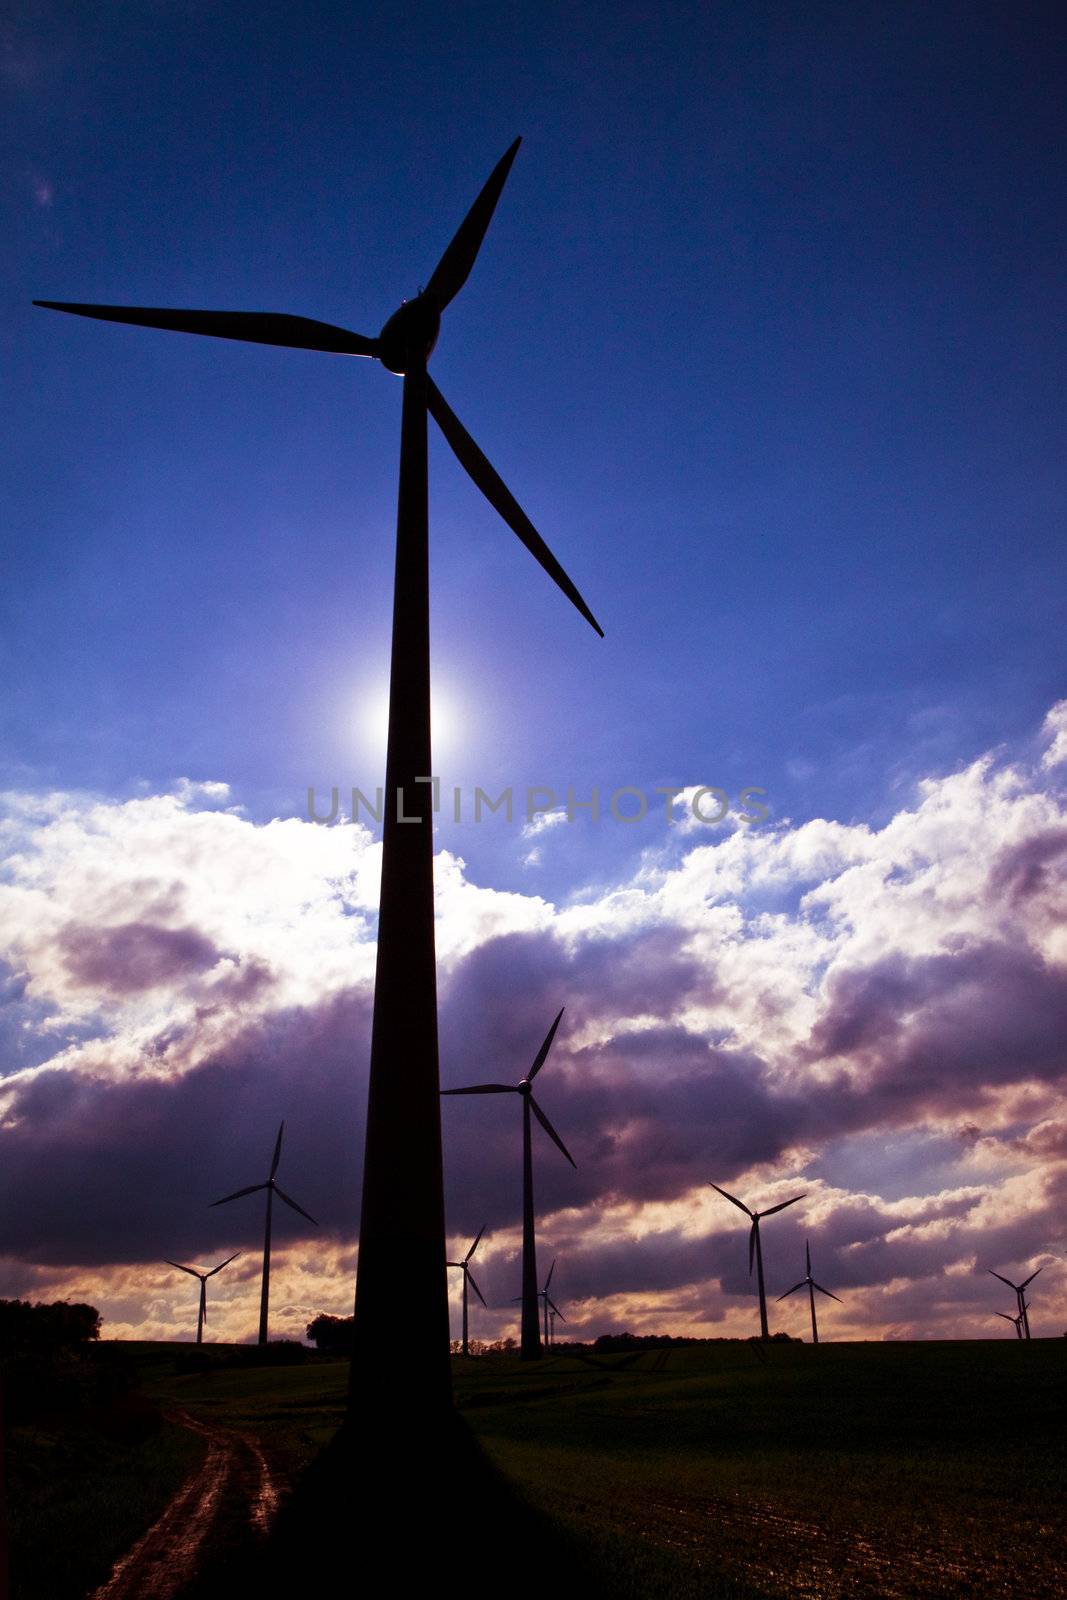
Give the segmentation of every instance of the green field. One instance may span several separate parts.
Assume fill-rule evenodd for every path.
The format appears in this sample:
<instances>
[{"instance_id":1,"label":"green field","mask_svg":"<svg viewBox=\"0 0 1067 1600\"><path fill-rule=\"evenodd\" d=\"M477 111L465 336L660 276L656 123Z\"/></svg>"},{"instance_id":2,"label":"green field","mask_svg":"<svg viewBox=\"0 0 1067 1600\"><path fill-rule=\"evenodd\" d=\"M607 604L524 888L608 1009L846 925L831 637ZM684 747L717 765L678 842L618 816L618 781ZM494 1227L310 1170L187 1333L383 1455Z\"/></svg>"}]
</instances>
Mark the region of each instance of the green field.
<instances>
[{"instance_id":1,"label":"green field","mask_svg":"<svg viewBox=\"0 0 1067 1600\"><path fill-rule=\"evenodd\" d=\"M554 1355L533 1366L506 1356L454 1361L455 1389L462 1417L487 1457L584 1572L583 1593L644 1596L1063 1596L1067 1591L1067 1524L1063 1498L1066 1342L1065 1341L771 1346L762 1361L750 1345L728 1343L609 1357ZM293 1481L331 1435L343 1413L345 1366L326 1363L286 1370L255 1370L163 1379L157 1390L198 1414L256 1432L269 1455Z\"/></svg>"},{"instance_id":2,"label":"green field","mask_svg":"<svg viewBox=\"0 0 1067 1600\"><path fill-rule=\"evenodd\" d=\"M284 1594L336 1545L366 1553L387 1538L390 1563L408 1579L445 1559L443 1542L461 1527L473 1565L495 1573L507 1561L509 1594L543 1592L542 1568L566 1566L567 1578L546 1585L560 1594L755 1600L773 1597L1061 1597L1067 1593L1067 1522L1063 1497L1066 1341L773 1346L760 1355L749 1343L725 1343L602 1357L555 1354L534 1365L499 1355L453 1362L461 1425L443 1455L432 1458L420 1436L396 1439L389 1461L378 1451L367 1478L357 1478L370 1453L356 1435L339 1455L333 1441L343 1414L347 1365L317 1357L296 1367L239 1366L199 1372L175 1369L189 1347L140 1347L142 1387L165 1407L256 1436L282 1485L294 1490L265 1566L248 1531L223 1521L209 1545L212 1566L195 1595L231 1594L256 1578L265 1594ZM524 1554L529 1539L543 1556L532 1569ZM397 1542L396 1511L413 1538Z\"/></svg>"}]
</instances>

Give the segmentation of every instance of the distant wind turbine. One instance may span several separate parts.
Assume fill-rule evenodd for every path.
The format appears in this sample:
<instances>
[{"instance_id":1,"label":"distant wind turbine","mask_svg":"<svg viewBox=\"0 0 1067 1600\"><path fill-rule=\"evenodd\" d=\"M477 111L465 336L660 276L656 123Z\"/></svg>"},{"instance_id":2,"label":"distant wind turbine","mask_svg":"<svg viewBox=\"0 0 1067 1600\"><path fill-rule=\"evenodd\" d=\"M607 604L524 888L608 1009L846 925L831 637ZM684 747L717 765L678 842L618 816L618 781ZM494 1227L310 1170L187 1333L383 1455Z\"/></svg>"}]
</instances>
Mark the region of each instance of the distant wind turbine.
<instances>
[{"instance_id":1,"label":"distant wind turbine","mask_svg":"<svg viewBox=\"0 0 1067 1600\"><path fill-rule=\"evenodd\" d=\"M449 1261L445 1264L451 1268L462 1270L462 1355L469 1355L468 1326L468 1285L473 1288L484 1308L487 1304L469 1268L469 1263L485 1231L486 1224L482 1226L466 1254L460 1261Z\"/></svg>"},{"instance_id":2,"label":"distant wind turbine","mask_svg":"<svg viewBox=\"0 0 1067 1600\"><path fill-rule=\"evenodd\" d=\"M206 1319L206 1280L215 1275L239 1255L240 1251L232 1255L213 1269L203 1272L169 1260L167 1264L197 1278L200 1282L199 1305L196 1339L196 1343L200 1345L203 1341L203 1330Z\"/></svg>"},{"instance_id":3,"label":"distant wind turbine","mask_svg":"<svg viewBox=\"0 0 1067 1600\"><path fill-rule=\"evenodd\" d=\"M1021 1310L1013 1317L1005 1313L997 1312L993 1313L998 1317L1010 1322L1015 1330L1016 1337L1021 1340L1024 1336L1022 1327L1024 1314Z\"/></svg>"},{"instance_id":4,"label":"distant wind turbine","mask_svg":"<svg viewBox=\"0 0 1067 1600\"><path fill-rule=\"evenodd\" d=\"M549 1290L557 1261L553 1259L550 1270L539 1296L543 1303L544 1337L546 1345L551 1343L550 1313L565 1323L566 1319L550 1297Z\"/></svg>"},{"instance_id":5,"label":"distant wind turbine","mask_svg":"<svg viewBox=\"0 0 1067 1600\"><path fill-rule=\"evenodd\" d=\"M811 1268L810 1245L806 1240L806 1277L778 1298L780 1302L799 1289L807 1287L809 1293L813 1344L818 1344L819 1340L814 1295L815 1290L841 1303L840 1297L825 1289L813 1280Z\"/></svg>"},{"instance_id":6,"label":"distant wind turbine","mask_svg":"<svg viewBox=\"0 0 1067 1600\"><path fill-rule=\"evenodd\" d=\"M551 1344L550 1311L553 1317L558 1316L563 1321L567 1320L549 1297L549 1288L554 1273L556 1261L554 1257L544 1287L538 1291L537 1298L542 1301L543 1323L543 1338L546 1346ZM521 1302L523 1296L515 1297L515 1303Z\"/></svg>"},{"instance_id":7,"label":"distant wind turbine","mask_svg":"<svg viewBox=\"0 0 1067 1600\"><path fill-rule=\"evenodd\" d=\"M753 1211L739 1199L712 1182L710 1186L741 1210L752 1220L749 1236L749 1271L751 1276L754 1258L757 1269L761 1338L766 1341L769 1337L761 1243L759 1224L761 1219L779 1212L806 1197L806 1192L759 1212Z\"/></svg>"},{"instance_id":8,"label":"distant wind turbine","mask_svg":"<svg viewBox=\"0 0 1067 1600\"><path fill-rule=\"evenodd\" d=\"M287 1205L318 1227L317 1221L277 1185L275 1177L279 1165L285 1124L283 1120L279 1128L268 1178L265 1182L240 1189L212 1203L214 1207L265 1189L267 1193L262 1282L258 1343L264 1346L267 1342L272 1216L272 1204L275 1193Z\"/></svg>"},{"instance_id":9,"label":"distant wind turbine","mask_svg":"<svg viewBox=\"0 0 1067 1600\"><path fill-rule=\"evenodd\" d=\"M1039 1267L1018 1286L992 1269L987 1269L991 1274L1014 1291L1016 1295L1018 1311L1023 1329L1022 1337L1030 1341L1031 1335L1028 1314L1028 1306L1024 1298L1024 1291L1043 1268Z\"/></svg>"},{"instance_id":10,"label":"distant wind turbine","mask_svg":"<svg viewBox=\"0 0 1067 1600\"><path fill-rule=\"evenodd\" d=\"M521 141L516 139L495 166L422 289L393 312L376 337L287 313L137 307L37 299L37 306L108 322L371 359L403 379L403 387L381 881L349 1409L377 1410L383 1404L378 1375L384 1362L409 1372L403 1396L392 1396L387 1409L391 1426L397 1403L412 1413L451 1405L451 1376L447 1353L448 1311L439 1087L433 869L433 823L438 784L432 782L429 606L427 417L432 417L462 468L543 569L598 634L604 633L578 590L427 372L444 312L468 281Z\"/></svg>"},{"instance_id":11,"label":"distant wind turbine","mask_svg":"<svg viewBox=\"0 0 1067 1600\"><path fill-rule=\"evenodd\" d=\"M526 1077L517 1084L486 1084L441 1091L445 1095L520 1093L523 1105L523 1219L521 1360L538 1359L542 1353L539 1319L532 1168L531 1111L571 1165L576 1168L576 1164L560 1137L533 1097L532 1083L547 1058L565 1008L560 1009Z\"/></svg>"},{"instance_id":12,"label":"distant wind turbine","mask_svg":"<svg viewBox=\"0 0 1067 1600\"><path fill-rule=\"evenodd\" d=\"M566 1318L558 1309L553 1306L550 1313L549 1340L550 1345L555 1345L555 1324L558 1316L560 1321L566 1322Z\"/></svg>"}]
</instances>

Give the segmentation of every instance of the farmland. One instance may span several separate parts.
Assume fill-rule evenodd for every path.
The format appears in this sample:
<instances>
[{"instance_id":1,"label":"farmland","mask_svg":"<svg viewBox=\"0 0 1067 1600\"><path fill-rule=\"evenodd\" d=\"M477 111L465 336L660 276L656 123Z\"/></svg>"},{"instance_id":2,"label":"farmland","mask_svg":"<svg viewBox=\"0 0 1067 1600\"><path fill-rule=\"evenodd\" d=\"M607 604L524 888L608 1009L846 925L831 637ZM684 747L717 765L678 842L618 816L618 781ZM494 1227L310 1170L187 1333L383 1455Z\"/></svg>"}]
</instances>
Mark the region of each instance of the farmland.
<instances>
[{"instance_id":1,"label":"farmland","mask_svg":"<svg viewBox=\"0 0 1067 1600\"><path fill-rule=\"evenodd\" d=\"M420 1537L407 1547L390 1525L390 1559L412 1567L447 1559L443 1543L461 1526L470 1561L492 1568L510 1562L509 1592L536 1590L546 1565L566 1564L574 1593L745 1600L843 1596L1059 1596L1067 1590L1067 1520L1063 1511L1065 1342L991 1342L753 1346L728 1342L609 1356L557 1353L534 1365L501 1355L453 1362L459 1421L442 1457L410 1437L376 1452L365 1475L358 1436L345 1447L334 1440L344 1407L347 1366L318 1358L292 1368L221 1364L212 1371L177 1370L174 1345L141 1351L142 1386L169 1412L258 1441L288 1502L263 1564L263 1544L232 1506L205 1547L205 1569L189 1596L228 1593L242 1564L272 1592L286 1593L312 1553L374 1548L387 1509L418 1504ZM520 1555L526 1538L539 1555L533 1566Z\"/></svg>"}]
</instances>

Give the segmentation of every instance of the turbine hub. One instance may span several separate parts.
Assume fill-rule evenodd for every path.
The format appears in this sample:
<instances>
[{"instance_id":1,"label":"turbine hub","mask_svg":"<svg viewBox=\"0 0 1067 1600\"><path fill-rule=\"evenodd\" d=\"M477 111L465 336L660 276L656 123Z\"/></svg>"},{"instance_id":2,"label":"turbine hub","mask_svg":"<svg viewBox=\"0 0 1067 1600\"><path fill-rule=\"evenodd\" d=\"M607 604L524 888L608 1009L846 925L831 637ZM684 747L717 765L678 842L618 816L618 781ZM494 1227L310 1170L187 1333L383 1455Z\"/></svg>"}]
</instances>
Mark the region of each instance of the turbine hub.
<instances>
[{"instance_id":1,"label":"turbine hub","mask_svg":"<svg viewBox=\"0 0 1067 1600\"><path fill-rule=\"evenodd\" d=\"M517 1086L520 1093L525 1094L530 1094L532 1091L532 1087L528 1079L524 1078Z\"/></svg>"},{"instance_id":2,"label":"turbine hub","mask_svg":"<svg viewBox=\"0 0 1067 1600\"><path fill-rule=\"evenodd\" d=\"M413 365L427 361L435 346L440 328L440 310L426 295L420 293L415 299L403 302L398 310L387 320L379 335L379 359L387 369L399 375L404 374Z\"/></svg>"}]
</instances>

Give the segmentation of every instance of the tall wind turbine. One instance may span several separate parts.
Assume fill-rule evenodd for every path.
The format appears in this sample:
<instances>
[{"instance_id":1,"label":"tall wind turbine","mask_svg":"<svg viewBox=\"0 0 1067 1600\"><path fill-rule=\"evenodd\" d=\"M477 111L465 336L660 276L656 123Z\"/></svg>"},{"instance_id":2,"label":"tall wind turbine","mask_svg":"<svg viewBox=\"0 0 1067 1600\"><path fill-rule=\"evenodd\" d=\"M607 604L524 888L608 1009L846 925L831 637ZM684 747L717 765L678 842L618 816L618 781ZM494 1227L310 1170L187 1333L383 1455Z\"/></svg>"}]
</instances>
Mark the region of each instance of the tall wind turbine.
<instances>
[{"instance_id":1,"label":"tall wind turbine","mask_svg":"<svg viewBox=\"0 0 1067 1600\"><path fill-rule=\"evenodd\" d=\"M197 1346L203 1342L203 1328L206 1321L206 1280L215 1275L236 1258L242 1252L236 1252L213 1269L203 1272L169 1260L167 1264L197 1278L200 1282L199 1305L196 1340Z\"/></svg>"},{"instance_id":2,"label":"tall wind turbine","mask_svg":"<svg viewBox=\"0 0 1067 1600\"><path fill-rule=\"evenodd\" d=\"M542 1353L539 1323L532 1165L531 1111L572 1166L577 1167L562 1140L534 1098L531 1084L547 1058L565 1008L560 1009L527 1075L517 1085L494 1083L441 1091L445 1095L520 1093L523 1106L523 1215L521 1360L538 1359Z\"/></svg>"},{"instance_id":3,"label":"tall wind turbine","mask_svg":"<svg viewBox=\"0 0 1067 1600\"><path fill-rule=\"evenodd\" d=\"M470 1270L469 1263L485 1231L484 1224L466 1254L460 1261L447 1261L446 1266L462 1270L462 1355L469 1356L468 1325L468 1285L473 1288L484 1308L487 1304Z\"/></svg>"},{"instance_id":4,"label":"tall wind turbine","mask_svg":"<svg viewBox=\"0 0 1067 1600\"><path fill-rule=\"evenodd\" d=\"M260 1313L258 1336L258 1345L266 1345L268 1341L268 1317L273 1196L276 1195L292 1209L317 1226L317 1221L279 1187L275 1176L279 1165L285 1124L283 1120L279 1128L268 1178L265 1182L240 1189L210 1204L214 1207L265 1189L267 1195Z\"/></svg>"},{"instance_id":5,"label":"tall wind turbine","mask_svg":"<svg viewBox=\"0 0 1067 1600\"><path fill-rule=\"evenodd\" d=\"M35 304L92 318L237 340L373 358L404 379L402 415L382 869L354 1329L351 1404L377 1408L382 1362L405 1371L405 1399L415 1413L451 1404L445 1229L440 1122L433 895L433 765L431 760L426 413L432 416L456 457L488 501L599 635L603 632L579 592L429 376L426 365L437 341L441 316L468 279L520 143L517 139L498 162L422 290L394 311L376 338L290 314L165 309L44 301Z\"/></svg>"},{"instance_id":6,"label":"tall wind turbine","mask_svg":"<svg viewBox=\"0 0 1067 1600\"><path fill-rule=\"evenodd\" d=\"M806 1277L778 1298L779 1302L798 1290L806 1286L809 1293L813 1344L818 1344L819 1340L814 1295L815 1290L841 1303L840 1297L825 1289L813 1280L811 1268L810 1245L806 1240Z\"/></svg>"},{"instance_id":7,"label":"tall wind turbine","mask_svg":"<svg viewBox=\"0 0 1067 1600\"><path fill-rule=\"evenodd\" d=\"M987 1269L991 1274L1014 1291L1016 1295L1018 1312L1023 1330L1022 1336L1029 1341L1031 1336L1028 1314L1028 1306L1024 1298L1024 1291L1043 1268L1039 1267L1018 1286L992 1269Z\"/></svg>"},{"instance_id":8,"label":"tall wind turbine","mask_svg":"<svg viewBox=\"0 0 1067 1600\"><path fill-rule=\"evenodd\" d=\"M761 1212L751 1210L740 1200L712 1182L713 1188L746 1214L752 1220L749 1236L749 1271L751 1276L754 1258L757 1269L761 1337L764 1341L769 1338L761 1243L759 1224L761 1219L779 1212L806 1197L805 1193L775 1205Z\"/></svg>"}]
</instances>

